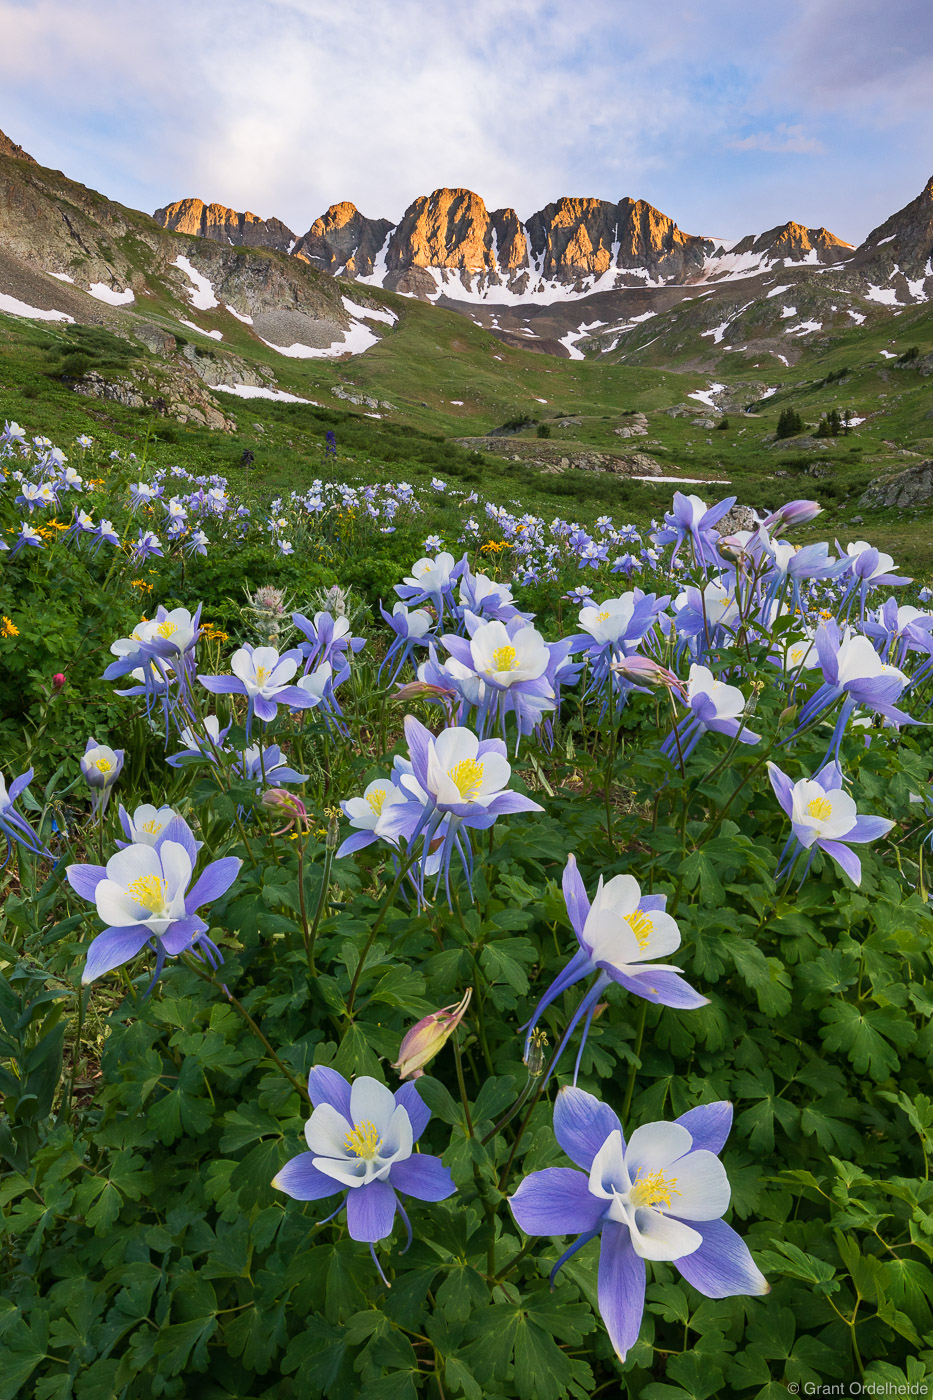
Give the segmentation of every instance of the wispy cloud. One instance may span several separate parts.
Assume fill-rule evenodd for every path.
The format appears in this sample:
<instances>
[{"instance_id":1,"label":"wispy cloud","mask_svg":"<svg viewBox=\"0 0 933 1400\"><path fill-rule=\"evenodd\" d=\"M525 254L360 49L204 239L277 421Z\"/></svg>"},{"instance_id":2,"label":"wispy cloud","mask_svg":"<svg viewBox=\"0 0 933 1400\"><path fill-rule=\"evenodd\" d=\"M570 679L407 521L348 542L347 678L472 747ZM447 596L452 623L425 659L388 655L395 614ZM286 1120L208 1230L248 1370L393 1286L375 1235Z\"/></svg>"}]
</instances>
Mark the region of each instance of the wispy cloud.
<instances>
[{"instance_id":1,"label":"wispy cloud","mask_svg":"<svg viewBox=\"0 0 933 1400\"><path fill-rule=\"evenodd\" d=\"M471 0L469 7L415 0L161 0L159 7L135 0L0 0L0 126L41 160L136 207L151 208L190 194L282 218L301 234L331 202L349 198L369 215L398 218L412 198L444 184L470 186L492 207L514 206L522 217L563 194L646 198L693 232L711 229L734 236L790 218L835 226L849 238L890 212L896 188L906 201L927 180L933 139L933 110L919 95L933 88L928 0L889 0L882 20L876 0L785 0L783 5L750 6L743 0L669 0L663 28L651 7L596 0L572 7L561 0ZM806 161L774 161L778 153L808 156Z\"/></svg>"},{"instance_id":2,"label":"wispy cloud","mask_svg":"<svg viewBox=\"0 0 933 1400\"><path fill-rule=\"evenodd\" d=\"M746 137L728 142L729 147L735 150L814 155L824 153L826 149L822 141L807 135L802 125L796 124L778 123L774 130L754 133Z\"/></svg>"}]
</instances>

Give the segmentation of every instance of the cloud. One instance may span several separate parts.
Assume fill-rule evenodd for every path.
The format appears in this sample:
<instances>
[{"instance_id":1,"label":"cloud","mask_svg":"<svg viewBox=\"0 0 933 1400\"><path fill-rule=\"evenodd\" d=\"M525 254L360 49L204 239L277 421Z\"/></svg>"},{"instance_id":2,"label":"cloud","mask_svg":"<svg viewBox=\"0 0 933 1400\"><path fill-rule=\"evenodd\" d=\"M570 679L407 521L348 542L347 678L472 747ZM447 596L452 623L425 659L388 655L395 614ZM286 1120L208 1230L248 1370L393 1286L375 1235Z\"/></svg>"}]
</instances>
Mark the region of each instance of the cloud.
<instances>
[{"instance_id":1,"label":"cloud","mask_svg":"<svg viewBox=\"0 0 933 1400\"><path fill-rule=\"evenodd\" d=\"M742 151L758 151L774 153L812 154L823 154L826 148L820 140L807 136L802 125L779 123L775 130L755 133L743 138L727 142L731 149Z\"/></svg>"},{"instance_id":2,"label":"cloud","mask_svg":"<svg viewBox=\"0 0 933 1400\"><path fill-rule=\"evenodd\" d=\"M600 0L572 7L560 0L471 0L469 7L415 0L230 0L94 0L0 0L0 126L41 160L129 204L149 209L192 195L282 219L301 234L330 203L348 198L369 215L398 219L412 199L441 185L468 186L494 208L509 204L523 217L562 194L646 198L691 230L714 228L725 236L721 210L736 210L734 236L804 211L808 220L847 228L890 212L891 190L915 193L933 141L926 0L892 0L879 20L874 0L790 0L756 7L734 0L669 0L663 27L651 7ZM774 162L777 152L808 155L808 161Z\"/></svg>"}]
</instances>

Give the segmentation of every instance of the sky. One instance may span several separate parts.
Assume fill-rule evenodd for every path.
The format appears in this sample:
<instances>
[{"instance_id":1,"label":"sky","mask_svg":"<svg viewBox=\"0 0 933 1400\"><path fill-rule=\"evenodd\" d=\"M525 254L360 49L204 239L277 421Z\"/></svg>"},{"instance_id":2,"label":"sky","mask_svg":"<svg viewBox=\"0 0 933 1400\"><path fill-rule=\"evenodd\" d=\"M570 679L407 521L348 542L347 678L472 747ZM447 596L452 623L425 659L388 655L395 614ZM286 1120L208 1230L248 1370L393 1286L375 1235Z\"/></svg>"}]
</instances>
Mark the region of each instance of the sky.
<instances>
[{"instance_id":1,"label":"sky","mask_svg":"<svg viewBox=\"0 0 933 1400\"><path fill-rule=\"evenodd\" d=\"M126 204L149 212L175 199L195 196L282 220L301 235L330 204L349 199L367 215L398 220L414 198L442 186L471 188L492 208L512 206L522 218L563 195L646 199L691 233L734 239L790 220L825 227L853 244L919 193L933 174L933 9L920 0L609 0L204 0L0 0L0 128L40 161Z\"/></svg>"}]
</instances>

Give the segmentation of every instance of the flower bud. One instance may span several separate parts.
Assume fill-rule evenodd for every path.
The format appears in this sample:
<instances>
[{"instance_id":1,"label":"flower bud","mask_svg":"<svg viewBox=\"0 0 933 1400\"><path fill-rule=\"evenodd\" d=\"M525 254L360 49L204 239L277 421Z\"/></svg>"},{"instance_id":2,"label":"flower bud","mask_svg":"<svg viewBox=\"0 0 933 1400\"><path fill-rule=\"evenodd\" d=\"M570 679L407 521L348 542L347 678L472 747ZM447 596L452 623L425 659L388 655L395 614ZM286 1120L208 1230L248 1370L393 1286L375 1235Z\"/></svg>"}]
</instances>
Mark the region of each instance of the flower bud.
<instances>
[{"instance_id":1,"label":"flower bud","mask_svg":"<svg viewBox=\"0 0 933 1400\"><path fill-rule=\"evenodd\" d=\"M307 829L309 822L305 805L298 797L283 788L270 788L263 793L261 800L263 806L280 814L284 819L284 825L272 833L279 836L292 828Z\"/></svg>"},{"instance_id":2,"label":"flower bud","mask_svg":"<svg viewBox=\"0 0 933 1400\"><path fill-rule=\"evenodd\" d=\"M398 1061L392 1065L398 1070L400 1079L420 1077L424 1071L424 1066L438 1053L464 1016L472 995L472 988L468 988L460 1003L443 1008L426 1016L407 1032L401 1042Z\"/></svg>"},{"instance_id":3,"label":"flower bud","mask_svg":"<svg viewBox=\"0 0 933 1400\"><path fill-rule=\"evenodd\" d=\"M544 1031L536 1029L532 1032L527 1052L523 1061L531 1078L538 1078L543 1072L545 1065L545 1052L547 1045L547 1036Z\"/></svg>"},{"instance_id":4,"label":"flower bud","mask_svg":"<svg viewBox=\"0 0 933 1400\"><path fill-rule=\"evenodd\" d=\"M822 508L817 502L808 500L794 500L781 506L778 510L767 516L763 523L764 527L771 529L772 533L776 533L783 529L806 523L814 519L822 512Z\"/></svg>"},{"instance_id":5,"label":"flower bud","mask_svg":"<svg viewBox=\"0 0 933 1400\"><path fill-rule=\"evenodd\" d=\"M324 810L328 820L325 842L326 849L332 851L336 850L339 839L339 824L342 813L340 807L330 807Z\"/></svg>"},{"instance_id":6,"label":"flower bud","mask_svg":"<svg viewBox=\"0 0 933 1400\"><path fill-rule=\"evenodd\" d=\"M663 687L684 694L684 685L669 669L650 658L639 655L623 656L611 663L611 669L636 685L655 687Z\"/></svg>"},{"instance_id":7,"label":"flower bud","mask_svg":"<svg viewBox=\"0 0 933 1400\"><path fill-rule=\"evenodd\" d=\"M52 683L53 691L57 692L62 690L66 683L66 677L64 673L55 673L52 678Z\"/></svg>"}]
</instances>

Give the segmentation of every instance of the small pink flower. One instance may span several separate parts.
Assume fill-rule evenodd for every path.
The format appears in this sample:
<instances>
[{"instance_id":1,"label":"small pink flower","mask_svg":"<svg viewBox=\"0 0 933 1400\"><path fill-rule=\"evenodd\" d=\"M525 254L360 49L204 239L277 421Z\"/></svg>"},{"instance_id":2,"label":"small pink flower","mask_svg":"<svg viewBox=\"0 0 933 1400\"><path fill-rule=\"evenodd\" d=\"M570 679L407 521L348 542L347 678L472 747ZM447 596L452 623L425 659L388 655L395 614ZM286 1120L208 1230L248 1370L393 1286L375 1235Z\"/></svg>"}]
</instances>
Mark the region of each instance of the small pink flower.
<instances>
[{"instance_id":1,"label":"small pink flower","mask_svg":"<svg viewBox=\"0 0 933 1400\"><path fill-rule=\"evenodd\" d=\"M66 683L66 677L64 673L56 673L52 678L52 684L53 690L57 692L62 690Z\"/></svg>"}]
</instances>

